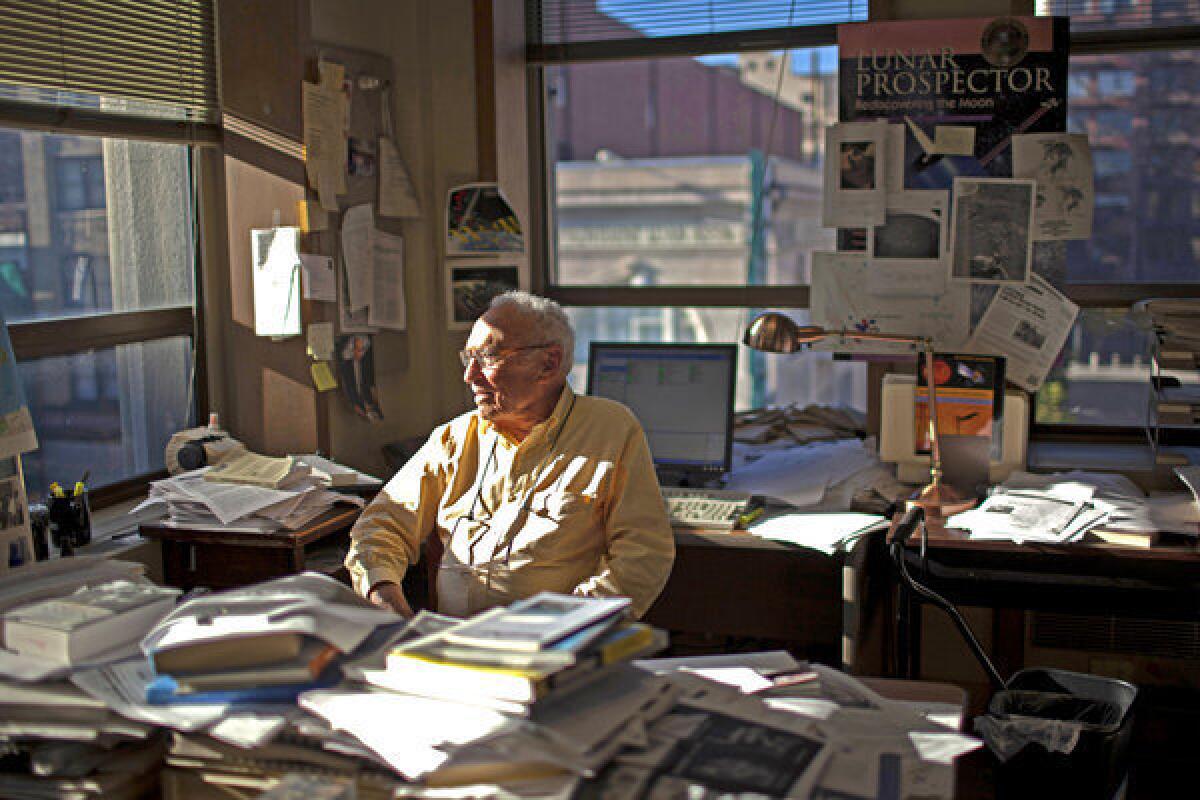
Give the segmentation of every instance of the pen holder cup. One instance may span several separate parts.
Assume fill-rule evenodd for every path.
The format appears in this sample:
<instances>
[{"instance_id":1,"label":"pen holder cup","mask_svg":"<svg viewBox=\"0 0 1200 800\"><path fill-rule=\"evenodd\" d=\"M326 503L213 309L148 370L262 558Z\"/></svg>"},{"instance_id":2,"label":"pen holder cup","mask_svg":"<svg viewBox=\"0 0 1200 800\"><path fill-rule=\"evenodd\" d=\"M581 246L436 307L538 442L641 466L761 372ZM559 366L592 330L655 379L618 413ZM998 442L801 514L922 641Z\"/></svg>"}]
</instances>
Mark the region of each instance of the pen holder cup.
<instances>
[{"instance_id":1,"label":"pen holder cup","mask_svg":"<svg viewBox=\"0 0 1200 800\"><path fill-rule=\"evenodd\" d=\"M1137 687L1120 680L1050 668L1031 668L1014 673L1005 689L994 693L988 708L988 717L1002 725L1024 717L1078 727L1078 740L1070 752L1053 752L1038 742L1030 741L996 768L997 798L1005 798L1078 797L1112 798L1127 776L1129 744L1133 728L1132 708L1137 694Z\"/></svg>"},{"instance_id":2,"label":"pen holder cup","mask_svg":"<svg viewBox=\"0 0 1200 800\"><path fill-rule=\"evenodd\" d=\"M71 555L75 548L88 544L91 539L90 516L90 507L87 490L78 494L47 498L47 513L51 538L55 545L59 548L62 555Z\"/></svg>"}]
</instances>

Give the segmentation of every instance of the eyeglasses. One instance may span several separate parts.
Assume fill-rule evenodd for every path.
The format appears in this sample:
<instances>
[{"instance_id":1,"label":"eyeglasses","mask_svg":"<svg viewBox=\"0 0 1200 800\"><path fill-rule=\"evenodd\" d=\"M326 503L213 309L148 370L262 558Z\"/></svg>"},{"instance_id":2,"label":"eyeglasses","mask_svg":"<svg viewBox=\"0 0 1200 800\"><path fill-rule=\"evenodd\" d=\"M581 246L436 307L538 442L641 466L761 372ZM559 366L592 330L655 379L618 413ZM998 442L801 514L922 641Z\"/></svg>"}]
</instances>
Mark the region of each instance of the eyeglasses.
<instances>
[{"instance_id":1,"label":"eyeglasses","mask_svg":"<svg viewBox=\"0 0 1200 800\"><path fill-rule=\"evenodd\" d=\"M507 357L522 351L545 348L550 345L548 343L512 348L502 351L487 351L474 348L465 349L459 352L460 360L464 368L468 367L473 360L478 361L481 367L488 369L495 368Z\"/></svg>"}]
</instances>

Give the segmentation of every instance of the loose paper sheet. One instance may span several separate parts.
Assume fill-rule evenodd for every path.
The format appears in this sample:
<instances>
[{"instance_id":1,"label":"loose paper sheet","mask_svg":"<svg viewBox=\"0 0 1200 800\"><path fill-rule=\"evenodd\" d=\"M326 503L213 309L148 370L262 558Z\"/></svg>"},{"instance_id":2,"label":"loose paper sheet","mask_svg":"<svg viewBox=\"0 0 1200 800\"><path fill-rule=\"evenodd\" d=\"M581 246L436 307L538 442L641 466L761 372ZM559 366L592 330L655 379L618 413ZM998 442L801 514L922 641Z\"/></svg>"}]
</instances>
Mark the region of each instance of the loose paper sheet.
<instances>
[{"instance_id":1,"label":"loose paper sheet","mask_svg":"<svg viewBox=\"0 0 1200 800\"><path fill-rule=\"evenodd\" d=\"M1034 238L1040 240L1086 239L1091 236L1094 201L1093 163L1086 134L1053 134L1045 133L1013 136L1013 177L1035 179L1037 186Z\"/></svg>"},{"instance_id":2,"label":"loose paper sheet","mask_svg":"<svg viewBox=\"0 0 1200 800\"><path fill-rule=\"evenodd\" d=\"M369 303L373 280L372 233L374 229L373 211L369 202L349 208L343 216L341 239L349 311L355 311L365 308Z\"/></svg>"},{"instance_id":3,"label":"loose paper sheet","mask_svg":"<svg viewBox=\"0 0 1200 800\"><path fill-rule=\"evenodd\" d=\"M320 206L329 211L337 211L337 195L346 192L346 142L349 101L344 88L344 68L339 64L323 61L319 65L320 83L303 82L302 87L302 106L306 172L309 184L317 189Z\"/></svg>"},{"instance_id":4,"label":"loose paper sheet","mask_svg":"<svg viewBox=\"0 0 1200 800\"><path fill-rule=\"evenodd\" d=\"M842 123L826 127L826 140L822 224L827 227L852 227L883 224L885 211L885 166L888 131L886 122L875 121L858 123Z\"/></svg>"},{"instance_id":5,"label":"loose paper sheet","mask_svg":"<svg viewBox=\"0 0 1200 800\"><path fill-rule=\"evenodd\" d=\"M967 284L950 281L939 295L886 297L868 294L862 290L869 282L867 257L860 253L815 252L812 256L811 315L813 323L830 330L904 334L932 337L936 345L944 349L954 349L964 345L969 334L970 292ZM837 341L828 339L815 345L813 349L836 350L840 352L891 353L913 353L913 345L870 342Z\"/></svg>"},{"instance_id":6,"label":"loose paper sheet","mask_svg":"<svg viewBox=\"0 0 1200 800\"><path fill-rule=\"evenodd\" d=\"M378 142L379 160L379 197L378 204L380 216L388 217L413 218L420 216L420 210L415 191L407 169L396 146L389 137L380 137Z\"/></svg>"},{"instance_id":7,"label":"loose paper sheet","mask_svg":"<svg viewBox=\"0 0 1200 800\"><path fill-rule=\"evenodd\" d=\"M372 290L367 321L369 325L396 330L406 330L406 311L404 291L404 242L402 237L376 229L372 230Z\"/></svg>"},{"instance_id":8,"label":"loose paper sheet","mask_svg":"<svg viewBox=\"0 0 1200 800\"><path fill-rule=\"evenodd\" d=\"M1002 355L1007 358L1007 379L1031 392L1038 390L1055 362L1072 327L1079 308L1035 273L1027 286L1005 286L998 291L980 321L968 346L972 352Z\"/></svg>"},{"instance_id":9,"label":"loose paper sheet","mask_svg":"<svg viewBox=\"0 0 1200 800\"><path fill-rule=\"evenodd\" d=\"M303 274L304 298L326 302L337 302L335 264L333 258L327 256L306 254L301 253L300 257Z\"/></svg>"},{"instance_id":10,"label":"loose paper sheet","mask_svg":"<svg viewBox=\"0 0 1200 800\"><path fill-rule=\"evenodd\" d=\"M252 230L253 280L255 327L255 335L277 337L299 335L301 331L301 296L300 283L301 261L298 251L299 229L295 227Z\"/></svg>"}]
</instances>

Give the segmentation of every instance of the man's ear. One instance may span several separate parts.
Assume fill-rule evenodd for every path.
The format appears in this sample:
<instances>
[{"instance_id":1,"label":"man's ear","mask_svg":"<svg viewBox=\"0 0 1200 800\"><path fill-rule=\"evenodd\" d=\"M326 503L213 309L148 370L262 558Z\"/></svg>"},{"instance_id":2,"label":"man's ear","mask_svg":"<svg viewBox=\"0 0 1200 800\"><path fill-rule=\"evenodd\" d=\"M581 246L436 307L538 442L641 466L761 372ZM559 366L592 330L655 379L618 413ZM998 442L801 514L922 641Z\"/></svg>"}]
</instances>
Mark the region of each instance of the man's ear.
<instances>
[{"instance_id":1,"label":"man's ear","mask_svg":"<svg viewBox=\"0 0 1200 800\"><path fill-rule=\"evenodd\" d=\"M541 376L548 377L557 377L560 372L564 354L561 344L550 344L543 351L545 356Z\"/></svg>"}]
</instances>

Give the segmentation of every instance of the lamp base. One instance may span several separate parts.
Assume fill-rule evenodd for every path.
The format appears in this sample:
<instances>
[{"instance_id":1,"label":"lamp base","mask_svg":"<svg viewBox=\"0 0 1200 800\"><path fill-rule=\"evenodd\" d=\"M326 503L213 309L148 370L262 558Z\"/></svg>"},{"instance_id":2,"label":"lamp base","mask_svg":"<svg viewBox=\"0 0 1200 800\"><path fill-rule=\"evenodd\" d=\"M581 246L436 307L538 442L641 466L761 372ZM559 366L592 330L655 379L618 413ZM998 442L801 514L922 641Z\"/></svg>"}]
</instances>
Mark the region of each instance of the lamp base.
<instances>
[{"instance_id":1,"label":"lamp base","mask_svg":"<svg viewBox=\"0 0 1200 800\"><path fill-rule=\"evenodd\" d=\"M974 507L978 501L974 498L965 496L951 486L939 482L935 482L925 486L911 497L905 505L909 508L918 506L924 509L927 518L943 521L948 517L968 510Z\"/></svg>"}]
</instances>

